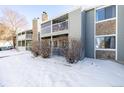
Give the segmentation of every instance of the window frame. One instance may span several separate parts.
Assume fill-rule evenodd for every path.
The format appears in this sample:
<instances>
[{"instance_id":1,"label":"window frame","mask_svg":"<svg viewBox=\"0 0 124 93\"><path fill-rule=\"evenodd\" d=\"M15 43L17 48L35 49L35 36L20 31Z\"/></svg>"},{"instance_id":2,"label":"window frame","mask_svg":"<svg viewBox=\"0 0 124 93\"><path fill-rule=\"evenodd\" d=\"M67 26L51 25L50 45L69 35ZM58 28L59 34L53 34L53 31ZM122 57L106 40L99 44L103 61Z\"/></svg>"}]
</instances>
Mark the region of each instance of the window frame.
<instances>
[{"instance_id":1,"label":"window frame","mask_svg":"<svg viewBox=\"0 0 124 93\"><path fill-rule=\"evenodd\" d=\"M116 11L117 13L116 6L117 5L110 5L112 6L107 6L100 8L99 8L95 10L96 12L96 22L107 20L113 19L116 18ZM108 18L107 17L107 12L106 14L107 8L111 8L111 7L115 7L114 9L115 9L114 11L112 8L112 14L113 12L114 14L115 15ZM103 9L104 11L104 19L102 19L100 20L98 16L99 15L98 12L99 11Z\"/></svg>"},{"instance_id":2,"label":"window frame","mask_svg":"<svg viewBox=\"0 0 124 93\"><path fill-rule=\"evenodd\" d=\"M114 34L112 35L100 35L96 36L95 42L95 50L106 50L115 51L116 49L116 42L117 43L116 39L116 35ZM96 47L97 45L97 38L105 38L106 37L115 37L115 42L114 43L115 45L114 46L115 48L98 48Z\"/></svg>"},{"instance_id":3,"label":"window frame","mask_svg":"<svg viewBox=\"0 0 124 93\"><path fill-rule=\"evenodd\" d=\"M53 42L53 47L56 48L58 47L58 42L59 41L55 40Z\"/></svg>"},{"instance_id":4,"label":"window frame","mask_svg":"<svg viewBox=\"0 0 124 93\"><path fill-rule=\"evenodd\" d=\"M96 21L100 21L105 19L105 14L105 8L101 8L101 9L96 10ZM102 12L104 15L101 16L104 16L104 18L103 19L99 19L99 16L102 14L100 14ZM100 13L99 13L99 12L100 12ZM104 12L104 13L103 13L103 12Z\"/></svg>"},{"instance_id":5,"label":"window frame","mask_svg":"<svg viewBox=\"0 0 124 93\"><path fill-rule=\"evenodd\" d=\"M18 41L18 46L20 47L22 45L21 41Z\"/></svg>"},{"instance_id":6,"label":"window frame","mask_svg":"<svg viewBox=\"0 0 124 93\"><path fill-rule=\"evenodd\" d=\"M110 18L113 18L116 17L116 6L115 5L112 5L105 8L105 19L110 19ZM111 16L111 17L108 17L108 14L109 14L109 16ZM112 10L110 11L110 10ZM108 11L109 11L109 12ZM111 13L110 12L111 12ZM110 13L110 14L109 13Z\"/></svg>"},{"instance_id":7,"label":"window frame","mask_svg":"<svg viewBox=\"0 0 124 93\"><path fill-rule=\"evenodd\" d=\"M26 46L25 43L27 41L23 40L22 41L22 45L20 46L25 47ZM24 46L23 44L24 42Z\"/></svg>"}]
</instances>

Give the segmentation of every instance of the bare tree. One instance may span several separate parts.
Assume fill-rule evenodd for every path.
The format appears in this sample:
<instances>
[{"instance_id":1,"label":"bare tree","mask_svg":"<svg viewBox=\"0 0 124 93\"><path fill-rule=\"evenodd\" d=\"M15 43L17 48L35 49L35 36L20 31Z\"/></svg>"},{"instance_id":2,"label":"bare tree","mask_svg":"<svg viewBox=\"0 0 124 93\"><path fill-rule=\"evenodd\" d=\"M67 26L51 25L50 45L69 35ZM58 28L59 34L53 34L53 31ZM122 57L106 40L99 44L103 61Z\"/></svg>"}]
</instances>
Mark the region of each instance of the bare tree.
<instances>
[{"instance_id":1,"label":"bare tree","mask_svg":"<svg viewBox=\"0 0 124 93\"><path fill-rule=\"evenodd\" d=\"M0 24L0 40L4 40L8 41L12 39L12 35L9 30L8 27L4 26L6 25Z\"/></svg>"},{"instance_id":2,"label":"bare tree","mask_svg":"<svg viewBox=\"0 0 124 93\"><path fill-rule=\"evenodd\" d=\"M0 22L5 25L9 28L9 32L10 30L12 34L12 37L14 48L16 44L16 31L23 29L25 29L27 26L27 22L25 17L17 12L13 10L6 8L2 10L2 14L3 14L1 18L0 17Z\"/></svg>"}]
</instances>

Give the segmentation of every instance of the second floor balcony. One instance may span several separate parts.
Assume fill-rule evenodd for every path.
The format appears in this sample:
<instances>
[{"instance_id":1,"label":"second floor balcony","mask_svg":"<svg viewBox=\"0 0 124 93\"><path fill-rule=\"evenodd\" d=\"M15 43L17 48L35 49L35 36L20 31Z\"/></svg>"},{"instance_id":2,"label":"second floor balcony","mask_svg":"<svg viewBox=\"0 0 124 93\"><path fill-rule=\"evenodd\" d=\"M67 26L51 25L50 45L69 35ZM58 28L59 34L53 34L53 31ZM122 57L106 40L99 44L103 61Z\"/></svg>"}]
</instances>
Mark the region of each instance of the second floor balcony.
<instances>
[{"instance_id":1,"label":"second floor balcony","mask_svg":"<svg viewBox=\"0 0 124 93\"><path fill-rule=\"evenodd\" d=\"M51 33L51 25L50 25L48 26L47 26L43 28L41 28L41 34Z\"/></svg>"},{"instance_id":2,"label":"second floor balcony","mask_svg":"<svg viewBox=\"0 0 124 93\"><path fill-rule=\"evenodd\" d=\"M68 20L61 22L50 25L49 26L41 27L41 35L51 33L51 28L53 33L54 32L66 30L68 29Z\"/></svg>"},{"instance_id":3,"label":"second floor balcony","mask_svg":"<svg viewBox=\"0 0 124 93\"><path fill-rule=\"evenodd\" d=\"M16 38L18 38L18 40L32 40L32 34L22 34L24 35L20 35Z\"/></svg>"},{"instance_id":4,"label":"second floor balcony","mask_svg":"<svg viewBox=\"0 0 124 93\"><path fill-rule=\"evenodd\" d=\"M54 32L58 31L67 30L68 28L68 20L58 23L52 25L52 31Z\"/></svg>"},{"instance_id":5,"label":"second floor balcony","mask_svg":"<svg viewBox=\"0 0 124 93\"><path fill-rule=\"evenodd\" d=\"M26 34L26 39L32 39L32 34Z\"/></svg>"}]
</instances>

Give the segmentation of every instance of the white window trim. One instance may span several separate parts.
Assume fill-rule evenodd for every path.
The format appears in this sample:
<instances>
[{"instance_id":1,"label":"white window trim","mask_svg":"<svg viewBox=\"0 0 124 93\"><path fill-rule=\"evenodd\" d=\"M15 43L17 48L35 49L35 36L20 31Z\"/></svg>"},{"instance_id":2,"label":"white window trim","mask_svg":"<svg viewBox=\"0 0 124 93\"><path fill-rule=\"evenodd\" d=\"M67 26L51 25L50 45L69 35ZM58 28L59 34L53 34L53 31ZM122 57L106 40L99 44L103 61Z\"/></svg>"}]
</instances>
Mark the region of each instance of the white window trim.
<instances>
[{"instance_id":1,"label":"white window trim","mask_svg":"<svg viewBox=\"0 0 124 93\"><path fill-rule=\"evenodd\" d=\"M109 21L116 20L116 17L112 17L112 18L105 19L98 21L96 21L96 25L98 23Z\"/></svg>"},{"instance_id":2,"label":"white window trim","mask_svg":"<svg viewBox=\"0 0 124 93\"><path fill-rule=\"evenodd\" d=\"M96 7L96 10L104 8L111 6L113 5L102 5L104 6Z\"/></svg>"},{"instance_id":3,"label":"white window trim","mask_svg":"<svg viewBox=\"0 0 124 93\"><path fill-rule=\"evenodd\" d=\"M96 38L105 37L110 37L115 36L116 38L116 34L112 34L108 35L96 35Z\"/></svg>"},{"instance_id":4,"label":"white window trim","mask_svg":"<svg viewBox=\"0 0 124 93\"><path fill-rule=\"evenodd\" d=\"M96 48L96 50L105 51L116 51L116 49L112 49L106 48Z\"/></svg>"},{"instance_id":5,"label":"white window trim","mask_svg":"<svg viewBox=\"0 0 124 93\"><path fill-rule=\"evenodd\" d=\"M116 5L116 53L115 51L116 55L115 59L117 60L118 58L117 47L118 49L118 5Z\"/></svg>"}]
</instances>

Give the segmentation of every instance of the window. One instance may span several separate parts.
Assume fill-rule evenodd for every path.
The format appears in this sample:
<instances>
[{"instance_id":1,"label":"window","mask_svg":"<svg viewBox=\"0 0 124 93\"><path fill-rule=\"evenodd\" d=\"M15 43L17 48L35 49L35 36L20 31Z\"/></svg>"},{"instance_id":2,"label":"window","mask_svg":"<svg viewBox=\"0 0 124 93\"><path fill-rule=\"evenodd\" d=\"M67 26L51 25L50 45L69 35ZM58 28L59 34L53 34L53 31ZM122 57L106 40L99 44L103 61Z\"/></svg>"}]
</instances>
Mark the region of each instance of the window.
<instances>
[{"instance_id":1,"label":"window","mask_svg":"<svg viewBox=\"0 0 124 93\"><path fill-rule=\"evenodd\" d=\"M21 41L18 41L18 46L21 46Z\"/></svg>"},{"instance_id":2,"label":"window","mask_svg":"<svg viewBox=\"0 0 124 93\"><path fill-rule=\"evenodd\" d=\"M31 41L26 41L26 46L31 46Z\"/></svg>"},{"instance_id":3,"label":"window","mask_svg":"<svg viewBox=\"0 0 124 93\"><path fill-rule=\"evenodd\" d=\"M17 35L20 36L22 34L20 33Z\"/></svg>"},{"instance_id":4,"label":"window","mask_svg":"<svg viewBox=\"0 0 124 93\"><path fill-rule=\"evenodd\" d=\"M62 40L62 48L66 48L68 45L68 44L67 40Z\"/></svg>"},{"instance_id":5,"label":"window","mask_svg":"<svg viewBox=\"0 0 124 93\"><path fill-rule=\"evenodd\" d=\"M25 41L22 41L22 46L25 46Z\"/></svg>"},{"instance_id":6,"label":"window","mask_svg":"<svg viewBox=\"0 0 124 93\"><path fill-rule=\"evenodd\" d=\"M115 49L115 36L108 36L106 37L97 37L96 40L96 46L97 50L99 48L107 49L105 48L110 49Z\"/></svg>"},{"instance_id":7,"label":"window","mask_svg":"<svg viewBox=\"0 0 124 93\"><path fill-rule=\"evenodd\" d=\"M116 16L116 6L114 5L104 8L100 9L99 8L96 12L96 21L104 20L107 19L112 18Z\"/></svg>"},{"instance_id":8,"label":"window","mask_svg":"<svg viewBox=\"0 0 124 93\"><path fill-rule=\"evenodd\" d=\"M103 8L104 9L100 9L96 11L96 20L98 21L106 19L105 18L105 9Z\"/></svg>"},{"instance_id":9,"label":"window","mask_svg":"<svg viewBox=\"0 0 124 93\"><path fill-rule=\"evenodd\" d=\"M24 33L26 32L22 32L22 35L26 34Z\"/></svg>"},{"instance_id":10,"label":"window","mask_svg":"<svg viewBox=\"0 0 124 93\"><path fill-rule=\"evenodd\" d=\"M116 13L116 9L115 5L108 7L105 9L106 13L105 14L105 18L107 19L115 17Z\"/></svg>"},{"instance_id":11,"label":"window","mask_svg":"<svg viewBox=\"0 0 124 93\"><path fill-rule=\"evenodd\" d=\"M56 46L57 48L57 40L56 40L53 42L55 48Z\"/></svg>"}]
</instances>

